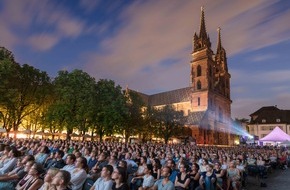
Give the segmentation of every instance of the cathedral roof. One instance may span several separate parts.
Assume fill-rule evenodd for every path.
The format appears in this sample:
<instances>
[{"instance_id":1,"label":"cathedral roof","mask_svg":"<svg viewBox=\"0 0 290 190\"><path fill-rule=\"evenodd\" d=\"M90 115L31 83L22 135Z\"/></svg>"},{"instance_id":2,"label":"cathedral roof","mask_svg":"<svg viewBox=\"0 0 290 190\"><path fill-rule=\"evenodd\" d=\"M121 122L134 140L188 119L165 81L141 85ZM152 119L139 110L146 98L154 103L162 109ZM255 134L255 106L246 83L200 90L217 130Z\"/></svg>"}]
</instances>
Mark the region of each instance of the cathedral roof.
<instances>
[{"instance_id":1,"label":"cathedral roof","mask_svg":"<svg viewBox=\"0 0 290 190\"><path fill-rule=\"evenodd\" d=\"M167 105L181 102L185 102L190 101L190 96L192 92L192 88L190 87L185 87L187 88L183 88L175 90L164 92L156 94L150 95L149 98L148 104L152 106L165 105Z\"/></svg>"}]
</instances>

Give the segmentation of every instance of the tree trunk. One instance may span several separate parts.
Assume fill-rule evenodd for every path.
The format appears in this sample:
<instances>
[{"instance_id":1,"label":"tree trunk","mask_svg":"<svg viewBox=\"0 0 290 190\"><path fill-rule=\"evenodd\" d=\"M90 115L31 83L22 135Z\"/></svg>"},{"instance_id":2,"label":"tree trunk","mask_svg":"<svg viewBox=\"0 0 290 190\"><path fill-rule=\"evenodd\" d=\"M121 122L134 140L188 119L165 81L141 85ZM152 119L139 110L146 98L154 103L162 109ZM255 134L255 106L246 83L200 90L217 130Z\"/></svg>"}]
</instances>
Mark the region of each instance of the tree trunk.
<instances>
[{"instance_id":1,"label":"tree trunk","mask_svg":"<svg viewBox=\"0 0 290 190\"><path fill-rule=\"evenodd\" d=\"M73 131L72 129L67 129L67 140L70 140L71 139L71 135Z\"/></svg>"}]
</instances>

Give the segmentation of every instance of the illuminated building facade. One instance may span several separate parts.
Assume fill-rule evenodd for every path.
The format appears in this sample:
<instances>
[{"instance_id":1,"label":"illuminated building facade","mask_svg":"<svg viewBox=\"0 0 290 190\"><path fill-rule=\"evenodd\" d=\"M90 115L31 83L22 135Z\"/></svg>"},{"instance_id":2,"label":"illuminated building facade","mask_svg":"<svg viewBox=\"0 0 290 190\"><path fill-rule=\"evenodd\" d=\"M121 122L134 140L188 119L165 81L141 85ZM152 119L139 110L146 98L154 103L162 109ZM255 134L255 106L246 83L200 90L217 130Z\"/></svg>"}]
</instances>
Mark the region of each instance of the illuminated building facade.
<instances>
[{"instance_id":1,"label":"illuminated building facade","mask_svg":"<svg viewBox=\"0 0 290 190\"><path fill-rule=\"evenodd\" d=\"M233 144L233 139L230 134L231 128L231 104L232 102L230 98L230 80L231 76L228 71L226 52L222 45L220 29L218 29L218 39L216 53L213 52L209 36L206 30L204 11L202 7L201 14L200 29L199 34L194 33L192 57L190 64L191 73L190 76L190 86L185 88L149 95L141 94L146 103L157 108L167 105L173 105L178 110L182 110L187 118L186 126L191 129L192 133L187 135L194 137L198 144L212 144L229 145Z\"/></svg>"}]
</instances>

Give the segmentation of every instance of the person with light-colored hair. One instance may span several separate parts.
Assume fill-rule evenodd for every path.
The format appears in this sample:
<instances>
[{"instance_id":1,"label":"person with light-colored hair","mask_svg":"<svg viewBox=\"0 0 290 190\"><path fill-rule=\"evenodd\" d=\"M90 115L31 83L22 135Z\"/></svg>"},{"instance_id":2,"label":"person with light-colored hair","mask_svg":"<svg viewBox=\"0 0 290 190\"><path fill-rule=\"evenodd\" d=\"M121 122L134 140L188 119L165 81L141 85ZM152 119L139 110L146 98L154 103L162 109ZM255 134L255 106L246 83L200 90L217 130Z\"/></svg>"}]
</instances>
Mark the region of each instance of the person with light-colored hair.
<instances>
[{"instance_id":1,"label":"person with light-colored hair","mask_svg":"<svg viewBox=\"0 0 290 190\"><path fill-rule=\"evenodd\" d=\"M54 177L58 173L59 169L57 168L50 168L47 172L44 178L44 184L38 189L41 190L54 190L57 188L52 184L51 183Z\"/></svg>"}]
</instances>

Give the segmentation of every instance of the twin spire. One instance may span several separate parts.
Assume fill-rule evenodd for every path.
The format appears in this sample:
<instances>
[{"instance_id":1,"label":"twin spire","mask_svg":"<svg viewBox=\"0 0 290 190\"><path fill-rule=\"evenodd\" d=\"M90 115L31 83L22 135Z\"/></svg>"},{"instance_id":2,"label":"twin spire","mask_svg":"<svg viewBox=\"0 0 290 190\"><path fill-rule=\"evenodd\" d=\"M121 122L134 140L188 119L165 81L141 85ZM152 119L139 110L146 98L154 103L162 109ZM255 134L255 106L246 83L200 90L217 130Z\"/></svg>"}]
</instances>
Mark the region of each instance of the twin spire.
<instances>
[{"instance_id":1,"label":"twin spire","mask_svg":"<svg viewBox=\"0 0 290 190\"><path fill-rule=\"evenodd\" d=\"M204 8L202 5L201 10L201 16L200 29L199 38L207 39L205 38L209 37L207 35L205 24Z\"/></svg>"},{"instance_id":2,"label":"twin spire","mask_svg":"<svg viewBox=\"0 0 290 190\"><path fill-rule=\"evenodd\" d=\"M195 32L194 39L194 52L201 48L206 47L210 48L211 46L209 35L207 34L205 22L205 17L204 8L202 5L201 10L200 28L199 35L197 36ZM217 50L217 54L221 51L222 51L223 48L221 44L221 30L219 26L217 30L218 31L218 35Z\"/></svg>"}]
</instances>

